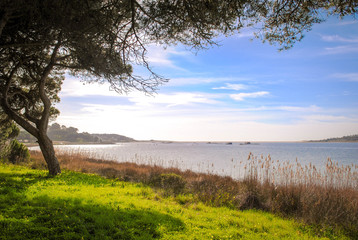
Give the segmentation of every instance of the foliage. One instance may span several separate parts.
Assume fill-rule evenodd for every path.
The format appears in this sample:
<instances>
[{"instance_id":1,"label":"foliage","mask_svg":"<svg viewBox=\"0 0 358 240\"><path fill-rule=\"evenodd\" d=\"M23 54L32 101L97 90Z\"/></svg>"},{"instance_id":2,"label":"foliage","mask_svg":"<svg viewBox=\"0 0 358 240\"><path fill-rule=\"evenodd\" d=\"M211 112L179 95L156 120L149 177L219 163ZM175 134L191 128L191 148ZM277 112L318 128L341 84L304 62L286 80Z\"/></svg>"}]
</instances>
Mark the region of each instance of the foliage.
<instances>
[{"instance_id":1,"label":"foliage","mask_svg":"<svg viewBox=\"0 0 358 240\"><path fill-rule=\"evenodd\" d=\"M36 142L36 138L24 130L20 130L20 132L16 139L20 141L21 142L27 142L34 143Z\"/></svg>"},{"instance_id":2,"label":"foliage","mask_svg":"<svg viewBox=\"0 0 358 240\"><path fill-rule=\"evenodd\" d=\"M14 163L27 162L30 158L30 154L28 149L24 144L20 143L16 140L12 140L10 146L10 152L8 158L8 159L10 162L16 164Z\"/></svg>"},{"instance_id":3,"label":"foliage","mask_svg":"<svg viewBox=\"0 0 358 240\"><path fill-rule=\"evenodd\" d=\"M166 195L173 195L175 196L184 193L186 183L184 179L179 175L172 173L168 174L155 174L150 178L149 183L151 185L155 187L160 188L164 190Z\"/></svg>"},{"instance_id":4,"label":"foliage","mask_svg":"<svg viewBox=\"0 0 358 240\"><path fill-rule=\"evenodd\" d=\"M177 203L176 198L163 198L151 189L140 184L105 179L95 175L84 174L67 171L55 177L49 177L44 171L34 170L12 165L0 165L0 239L328 239L345 239L344 235L333 235L329 230L320 232L322 237L316 236L309 227L290 220L286 220L268 213L250 210L241 212L223 207L218 208L210 207L191 201L184 205ZM183 199L182 195L177 197Z\"/></svg>"},{"instance_id":5,"label":"foliage","mask_svg":"<svg viewBox=\"0 0 358 240\"><path fill-rule=\"evenodd\" d=\"M78 129L73 127L60 126L59 124L55 123L50 126L49 125L48 134L49 138L50 138L54 141L59 141L80 142L99 142L98 138L88 133L78 133Z\"/></svg>"},{"instance_id":6,"label":"foliage","mask_svg":"<svg viewBox=\"0 0 358 240\"><path fill-rule=\"evenodd\" d=\"M29 152L26 146L22 144L15 140L11 140L14 138L19 134L19 128L10 120L3 114L0 113L0 158L5 159L3 160L8 160L13 163L24 162L28 161L30 156Z\"/></svg>"},{"instance_id":7,"label":"foliage","mask_svg":"<svg viewBox=\"0 0 358 240\"><path fill-rule=\"evenodd\" d=\"M49 126L47 133L49 137L52 141L78 142L87 143L108 143L127 142L131 142L136 140L122 135L114 134L92 134L85 132L80 133L77 128L71 127L67 127L63 125L62 126L57 123L53 123L53 124ZM17 137L18 140L22 142L34 142L37 140L33 136L25 131L21 130L20 129L20 133Z\"/></svg>"},{"instance_id":8,"label":"foliage","mask_svg":"<svg viewBox=\"0 0 358 240\"><path fill-rule=\"evenodd\" d=\"M338 138L330 138L322 140L314 141L312 142L358 142L358 134L356 134L354 135L345 136Z\"/></svg>"},{"instance_id":9,"label":"foliage","mask_svg":"<svg viewBox=\"0 0 358 240\"><path fill-rule=\"evenodd\" d=\"M93 142L106 143L123 142L134 141L134 139L126 137L121 135L115 134L92 134L85 132L79 133L77 128L71 127L67 127L63 125L61 127L59 124L55 123L50 126L49 127L48 132L48 136L54 141L58 141L81 142Z\"/></svg>"},{"instance_id":10,"label":"foliage","mask_svg":"<svg viewBox=\"0 0 358 240\"><path fill-rule=\"evenodd\" d=\"M0 143L3 143L8 140L11 139L15 138L19 133L19 128L11 121L6 117L6 115L0 112Z\"/></svg>"}]
</instances>

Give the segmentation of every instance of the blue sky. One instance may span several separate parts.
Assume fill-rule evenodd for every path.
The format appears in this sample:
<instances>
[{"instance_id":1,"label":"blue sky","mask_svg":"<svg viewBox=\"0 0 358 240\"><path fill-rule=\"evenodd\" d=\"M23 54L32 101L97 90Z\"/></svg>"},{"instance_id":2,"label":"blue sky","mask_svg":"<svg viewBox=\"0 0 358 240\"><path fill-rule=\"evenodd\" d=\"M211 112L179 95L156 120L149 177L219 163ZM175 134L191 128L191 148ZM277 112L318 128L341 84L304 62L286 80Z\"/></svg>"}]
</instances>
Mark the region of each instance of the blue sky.
<instances>
[{"instance_id":1,"label":"blue sky","mask_svg":"<svg viewBox=\"0 0 358 240\"><path fill-rule=\"evenodd\" d=\"M194 53L182 46L170 46L164 50L161 46L149 46L148 59L155 72L171 80L161 87L153 97L139 92L132 92L126 95L121 95L109 90L109 85L88 84L84 85L76 78L67 75L60 94L61 103L56 105L62 113L56 121L67 126L72 126L91 133L118 133L141 140L212 141L295 141L344 136L358 133L358 21L348 18L341 20L332 16L328 21L314 26L312 30L305 34L305 38L291 49L283 52L278 51L279 46L273 46L253 38L251 29L245 29L239 34L226 38L218 38L220 46Z\"/></svg>"}]
</instances>

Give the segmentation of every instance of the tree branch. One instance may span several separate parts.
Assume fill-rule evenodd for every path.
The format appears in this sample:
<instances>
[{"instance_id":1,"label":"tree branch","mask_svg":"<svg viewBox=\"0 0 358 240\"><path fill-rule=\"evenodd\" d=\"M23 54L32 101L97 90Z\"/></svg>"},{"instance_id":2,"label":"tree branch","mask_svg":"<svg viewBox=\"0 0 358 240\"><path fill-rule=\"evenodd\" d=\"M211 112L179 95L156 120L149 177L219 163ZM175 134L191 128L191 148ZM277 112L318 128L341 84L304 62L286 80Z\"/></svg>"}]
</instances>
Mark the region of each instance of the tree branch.
<instances>
[{"instance_id":1,"label":"tree branch","mask_svg":"<svg viewBox=\"0 0 358 240\"><path fill-rule=\"evenodd\" d=\"M39 135L37 129L28 122L13 110L10 106L8 101L9 95L9 90L14 76L20 65L20 61L12 70L7 79L5 87L2 91L1 101L0 104L4 112L12 119L18 124L31 134L37 138Z\"/></svg>"},{"instance_id":2,"label":"tree branch","mask_svg":"<svg viewBox=\"0 0 358 240\"><path fill-rule=\"evenodd\" d=\"M42 113L41 119L37 125L38 129L43 133L47 131L48 124L50 111L51 107L51 102L47 95L46 96L45 88L47 80L47 78L51 72L56 62L56 59L58 51L62 43L61 38L62 40L62 33L59 33L57 44L55 46L52 52L50 61L46 67L45 68L40 79L39 88L39 92L40 98L43 103L44 107L44 109Z\"/></svg>"},{"instance_id":3,"label":"tree branch","mask_svg":"<svg viewBox=\"0 0 358 240\"><path fill-rule=\"evenodd\" d=\"M159 24L163 24L163 25L167 23L158 20L149 14L136 0L131 1L134 2L135 5L150 19L154 22L158 23Z\"/></svg>"},{"instance_id":4,"label":"tree branch","mask_svg":"<svg viewBox=\"0 0 358 240\"><path fill-rule=\"evenodd\" d=\"M30 47L43 46L47 46L47 44L45 43L7 43L9 44L0 45L0 46L2 49L9 48L26 47Z\"/></svg>"}]
</instances>

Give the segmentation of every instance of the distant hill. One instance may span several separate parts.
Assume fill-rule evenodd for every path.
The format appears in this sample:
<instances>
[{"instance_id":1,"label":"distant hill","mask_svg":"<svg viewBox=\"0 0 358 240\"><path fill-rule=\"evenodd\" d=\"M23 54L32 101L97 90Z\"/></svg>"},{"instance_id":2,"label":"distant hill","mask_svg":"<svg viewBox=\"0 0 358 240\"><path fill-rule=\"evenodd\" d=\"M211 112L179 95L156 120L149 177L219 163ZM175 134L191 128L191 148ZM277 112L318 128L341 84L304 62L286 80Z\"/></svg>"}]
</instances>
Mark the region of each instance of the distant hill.
<instances>
[{"instance_id":1,"label":"distant hill","mask_svg":"<svg viewBox=\"0 0 358 240\"><path fill-rule=\"evenodd\" d=\"M312 141L310 142L358 142L358 134L353 135L347 136L346 136L338 138L330 138L322 140L318 140Z\"/></svg>"},{"instance_id":2,"label":"distant hill","mask_svg":"<svg viewBox=\"0 0 358 240\"><path fill-rule=\"evenodd\" d=\"M114 134L91 134L92 136L97 137L103 141L108 142L115 142L113 143L120 142L131 142L136 141L132 138L130 138L122 135Z\"/></svg>"},{"instance_id":3,"label":"distant hill","mask_svg":"<svg viewBox=\"0 0 358 240\"><path fill-rule=\"evenodd\" d=\"M62 126L56 123L53 124L48 127L48 136L52 141L76 143L107 143L128 142L132 142L136 140L122 135L114 134L92 134L85 132L79 133L77 128L71 127L67 127L63 125ZM22 142L34 142L37 140L31 135L22 129L17 139Z\"/></svg>"}]
</instances>

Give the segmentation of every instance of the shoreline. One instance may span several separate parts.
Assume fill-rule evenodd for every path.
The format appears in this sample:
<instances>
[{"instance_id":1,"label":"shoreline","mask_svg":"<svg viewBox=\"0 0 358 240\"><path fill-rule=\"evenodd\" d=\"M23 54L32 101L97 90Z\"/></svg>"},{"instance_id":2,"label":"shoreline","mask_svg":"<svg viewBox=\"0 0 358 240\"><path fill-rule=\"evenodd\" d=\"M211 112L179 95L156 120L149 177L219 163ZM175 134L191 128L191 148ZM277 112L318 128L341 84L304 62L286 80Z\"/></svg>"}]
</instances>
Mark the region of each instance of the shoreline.
<instances>
[{"instance_id":1,"label":"shoreline","mask_svg":"<svg viewBox=\"0 0 358 240\"><path fill-rule=\"evenodd\" d=\"M138 141L118 142L78 142L56 141L53 142L53 145L56 146L69 145L67 146L76 145L113 145L125 143L143 143L166 144L198 144L219 145L229 145L227 146L233 145L237 146L252 145L257 145L267 143L324 143L358 143L358 141L230 141L175 141L171 141L151 140L136 140ZM34 147L39 146L37 142L19 142L28 147Z\"/></svg>"}]
</instances>

